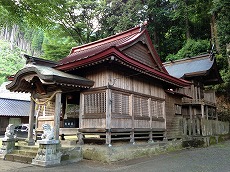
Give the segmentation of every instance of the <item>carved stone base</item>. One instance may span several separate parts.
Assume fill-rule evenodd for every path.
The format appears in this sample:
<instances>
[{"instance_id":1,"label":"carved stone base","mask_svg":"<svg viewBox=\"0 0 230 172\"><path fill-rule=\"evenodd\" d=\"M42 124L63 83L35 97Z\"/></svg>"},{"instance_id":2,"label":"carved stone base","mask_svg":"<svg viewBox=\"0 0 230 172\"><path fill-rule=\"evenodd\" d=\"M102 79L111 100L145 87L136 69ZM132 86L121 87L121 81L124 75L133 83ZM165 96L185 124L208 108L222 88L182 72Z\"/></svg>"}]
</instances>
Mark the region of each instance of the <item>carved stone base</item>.
<instances>
[{"instance_id":1,"label":"carved stone base","mask_svg":"<svg viewBox=\"0 0 230 172\"><path fill-rule=\"evenodd\" d=\"M15 139L13 138L3 138L2 141L2 147L0 149L0 158L3 159L4 159L5 155L8 153L9 153L14 150L15 146Z\"/></svg>"},{"instance_id":2,"label":"carved stone base","mask_svg":"<svg viewBox=\"0 0 230 172\"><path fill-rule=\"evenodd\" d=\"M60 164L61 156L61 152L59 150L59 140L40 140L38 141L39 145L39 148L36 156L34 160L32 160L32 164L34 165L43 166L51 166L55 165Z\"/></svg>"}]
</instances>

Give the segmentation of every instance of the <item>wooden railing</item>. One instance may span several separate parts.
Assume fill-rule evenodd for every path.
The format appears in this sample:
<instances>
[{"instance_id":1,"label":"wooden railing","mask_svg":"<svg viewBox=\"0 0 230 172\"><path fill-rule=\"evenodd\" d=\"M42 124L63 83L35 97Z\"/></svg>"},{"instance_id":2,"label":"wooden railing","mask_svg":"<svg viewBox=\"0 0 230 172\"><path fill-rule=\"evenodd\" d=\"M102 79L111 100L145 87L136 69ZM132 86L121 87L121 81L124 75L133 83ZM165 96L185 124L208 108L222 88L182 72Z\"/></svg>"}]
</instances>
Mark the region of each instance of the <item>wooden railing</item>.
<instances>
[{"instance_id":1,"label":"wooden railing","mask_svg":"<svg viewBox=\"0 0 230 172\"><path fill-rule=\"evenodd\" d=\"M225 122L214 120L201 119L197 118L193 119L185 119L184 117L183 122L183 131L184 135L195 136L206 136L217 135L228 134L229 132L229 122Z\"/></svg>"},{"instance_id":2,"label":"wooden railing","mask_svg":"<svg viewBox=\"0 0 230 172\"><path fill-rule=\"evenodd\" d=\"M215 106L216 102L215 91L209 90L211 91L204 91L204 98L200 99L202 98L183 98L183 103L186 104L207 104L213 106Z\"/></svg>"}]
</instances>

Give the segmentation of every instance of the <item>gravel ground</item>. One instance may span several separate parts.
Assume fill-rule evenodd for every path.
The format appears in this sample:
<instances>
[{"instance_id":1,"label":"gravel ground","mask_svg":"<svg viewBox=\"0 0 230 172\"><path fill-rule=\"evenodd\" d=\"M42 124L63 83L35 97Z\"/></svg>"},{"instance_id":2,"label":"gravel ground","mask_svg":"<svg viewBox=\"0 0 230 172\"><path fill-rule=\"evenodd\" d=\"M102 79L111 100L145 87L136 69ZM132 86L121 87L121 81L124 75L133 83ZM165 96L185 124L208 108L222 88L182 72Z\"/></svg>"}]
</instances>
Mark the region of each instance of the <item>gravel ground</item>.
<instances>
[{"instance_id":1,"label":"gravel ground","mask_svg":"<svg viewBox=\"0 0 230 172\"><path fill-rule=\"evenodd\" d=\"M222 143L205 148L193 148L175 152L160 155L156 155L150 158L143 158L122 162L111 164L103 164L91 161L84 160L80 162L64 165L60 165L55 167L45 168L24 164L19 163L0 160L0 171L29 172L45 171L58 172L68 172L72 171L83 172L141 172L230 172L230 140Z\"/></svg>"}]
</instances>

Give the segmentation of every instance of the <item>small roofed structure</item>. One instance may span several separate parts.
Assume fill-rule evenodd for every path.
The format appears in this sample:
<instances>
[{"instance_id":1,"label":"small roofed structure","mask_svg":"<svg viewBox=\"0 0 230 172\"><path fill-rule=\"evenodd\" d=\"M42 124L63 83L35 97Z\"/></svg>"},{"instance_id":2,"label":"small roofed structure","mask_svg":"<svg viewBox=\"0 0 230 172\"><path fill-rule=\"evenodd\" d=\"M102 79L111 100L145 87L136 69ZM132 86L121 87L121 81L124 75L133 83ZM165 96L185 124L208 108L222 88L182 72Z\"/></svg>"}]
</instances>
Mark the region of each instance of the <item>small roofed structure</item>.
<instances>
[{"instance_id":1,"label":"small roofed structure","mask_svg":"<svg viewBox=\"0 0 230 172\"><path fill-rule=\"evenodd\" d=\"M218 121L218 117L216 111L216 98L214 90L206 90L205 86L213 85L222 83L223 81L219 73L216 62L214 54L211 53L183 59L173 61L164 63L164 65L169 74L175 77L188 80L193 84L188 87L176 89L175 91L187 95L191 98L183 97L182 101L182 105L180 108L181 114L183 114L183 118L184 134L191 136L197 136L201 135L205 136L212 135L225 134L229 132L228 124L225 124L220 121Z\"/></svg>"},{"instance_id":2,"label":"small roofed structure","mask_svg":"<svg viewBox=\"0 0 230 172\"><path fill-rule=\"evenodd\" d=\"M32 57L30 57L30 60L27 60L27 65L22 69L17 72L14 77L12 82L5 87L11 91L18 92L27 92L31 93L31 104L29 120L30 125L30 129L28 135L28 143L33 144L34 142L32 132L34 122L33 117L36 111L37 123L37 127L36 131L42 131L42 124L46 123L51 125L54 129L55 135L55 139L59 140L59 131L61 115L62 100L61 95L72 90L77 91L84 89L89 88L93 86L94 82L88 79L62 72L53 68L49 67L51 63L47 60ZM43 64L41 67L41 60ZM48 65L46 65L46 61L47 61ZM28 58L30 56L25 56Z\"/></svg>"},{"instance_id":3,"label":"small roofed structure","mask_svg":"<svg viewBox=\"0 0 230 172\"><path fill-rule=\"evenodd\" d=\"M182 78L187 80L191 80L196 77L203 81L204 86L205 85L212 85L222 83L223 81L219 73L214 55L212 54L206 54L198 56L197 56L169 62L164 63L164 65L169 74L173 76L178 78Z\"/></svg>"}]
</instances>

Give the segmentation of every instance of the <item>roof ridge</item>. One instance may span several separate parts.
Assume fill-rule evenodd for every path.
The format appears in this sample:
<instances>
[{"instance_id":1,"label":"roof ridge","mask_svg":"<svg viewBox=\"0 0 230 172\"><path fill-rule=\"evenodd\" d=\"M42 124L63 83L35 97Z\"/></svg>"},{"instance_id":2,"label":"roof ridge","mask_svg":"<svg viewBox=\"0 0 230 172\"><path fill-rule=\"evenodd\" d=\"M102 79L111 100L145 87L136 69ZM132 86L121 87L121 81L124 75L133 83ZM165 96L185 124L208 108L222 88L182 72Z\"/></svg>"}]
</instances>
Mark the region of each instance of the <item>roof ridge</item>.
<instances>
[{"instance_id":1,"label":"roof ridge","mask_svg":"<svg viewBox=\"0 0 230 172\"><path fill-rule=\"evenodd\" d=\"M133 34L141 32L140 28L141 28L140 26L136 26L136 27L130 29L119 33L114 35L112 35L108 37L102 39L96 40L98 41L90 42L91 43L81 45L76 47L72 47L70 55L71 54L72 54L74 50L81 49L81 48L85 49L84 48L94 44L97 44L103 42L107 43L106 42L105 41L109 40L113 38L120 37L122 38L125 37L125 36L122 36L129 33L131 33L128 35L133 35ZM129 36L127 35L125 35L127 36Z\"/></svg>"},{"instance_id":2,"label":"roof ridge","mask_svg":"<svg viewBox=\"0 0 230 172\"><path fill-rule=\"evenodd\" d=\"M174 63L178 63L181 62L181 63L185 61L191 60L204 58L207 57L209 58L210 56L210 54L208 53L204 54L203 54L191 57L188 57L176 60L168 61L163 63L164 66L169 65Z\"/></svg>"}]
</instances>

